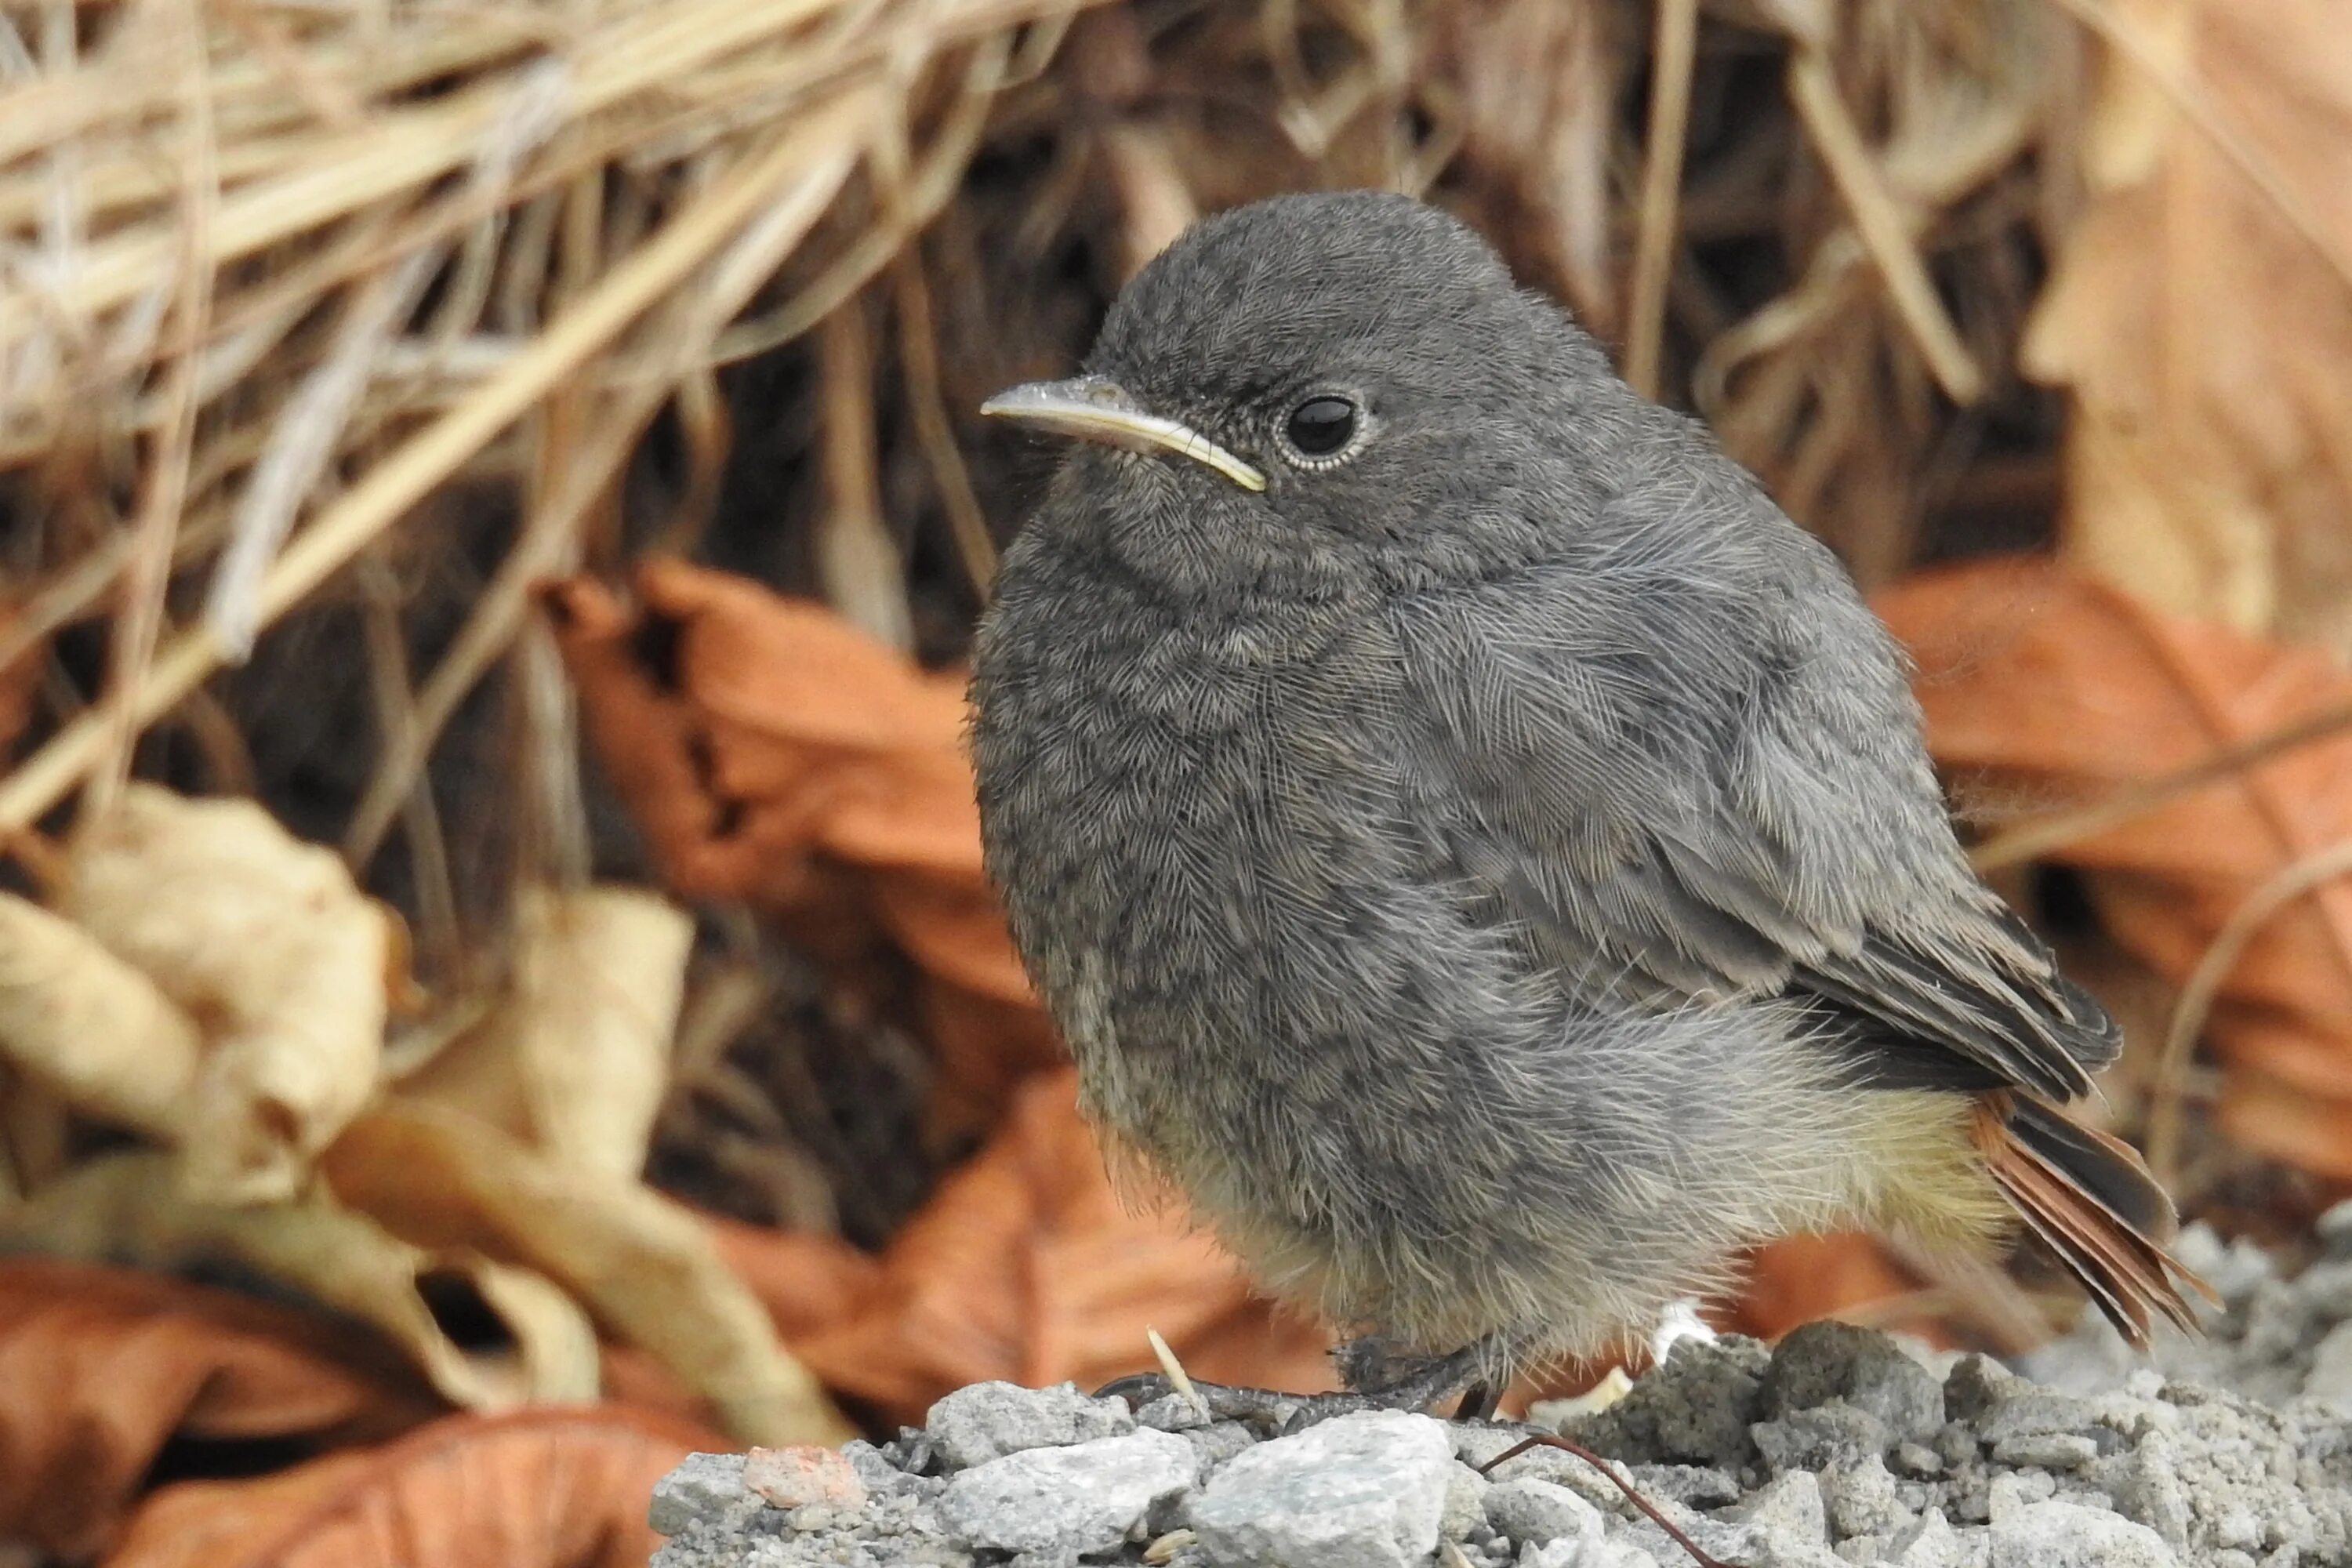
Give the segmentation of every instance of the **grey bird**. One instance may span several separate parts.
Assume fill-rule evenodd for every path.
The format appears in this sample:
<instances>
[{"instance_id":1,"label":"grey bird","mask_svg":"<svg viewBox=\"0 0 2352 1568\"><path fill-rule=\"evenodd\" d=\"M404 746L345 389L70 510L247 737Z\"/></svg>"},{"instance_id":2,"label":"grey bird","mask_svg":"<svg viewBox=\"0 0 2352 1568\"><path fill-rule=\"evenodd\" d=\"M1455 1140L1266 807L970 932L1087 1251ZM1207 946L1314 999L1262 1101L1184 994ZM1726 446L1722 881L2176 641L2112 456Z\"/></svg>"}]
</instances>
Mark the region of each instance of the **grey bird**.
<instances>
[{"instance_id":1,"label":"grey bird","mask_svg":"<svg viewBox=\"0 0 2352 1568\"><path fill-rule=\"evenodd\" d=\"M1339 1362L1360 1403L1428 1404L1549 1358L1612 1351L1682 1298L1723 1288L1738 1250L1771 1237L1861 1223L1945 1246L1993 1246L2022 1223L2135 1342L2159 1316L2189 1326L2168 1198L2128 1147L2060 1114L2119 1050L2111 1019L1971 869L1947 816L1899 651L1827 548L1794 524L1697 423L1636 395L1563 310L1516 284L1482 239L1438 209L1393 195L1346 193L1281 197L1206 218L1147 266L1116 300L1079 377L1005 392L984 411L1077 438L1008 552L974 653L972 738L985 856L1027 968L1076 1061L1085 1109L1109 1142L1160 1171L1267 1287L1360 1337Z\"/></svg>"}]
</instances>

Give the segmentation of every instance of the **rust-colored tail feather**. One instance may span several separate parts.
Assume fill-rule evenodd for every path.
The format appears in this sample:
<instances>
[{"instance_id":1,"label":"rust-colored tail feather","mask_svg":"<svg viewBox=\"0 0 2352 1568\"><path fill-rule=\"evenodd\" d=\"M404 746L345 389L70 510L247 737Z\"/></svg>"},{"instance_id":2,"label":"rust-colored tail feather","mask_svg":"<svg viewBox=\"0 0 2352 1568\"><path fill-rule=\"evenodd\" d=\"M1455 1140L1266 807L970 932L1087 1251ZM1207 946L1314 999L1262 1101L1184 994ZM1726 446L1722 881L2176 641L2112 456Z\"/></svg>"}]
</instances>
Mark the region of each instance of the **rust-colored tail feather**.
<instances>
[{"instance_id":1,"label":"rust-colored tail feather","mask_svg":"<svg viewBox=\"0 0 2352 1568\"><path fill-rule=\"evenodd\" d=\"M2132 1345L2144 1347L2158 1315L2192 1332L2198 1321L2181 1291L2182 1284L2218 1302L2211 1289L2164 1249L2177 1227L2172 1205L2134 1151L2118 1140L2070 1121L2045 1102L2025 1094L2000 1092L1985 1095L1975 1129L1977 1143L1997 1184L2031 1229L2085 1287L2095 1303Z\"/></svg>"}]
</instances>

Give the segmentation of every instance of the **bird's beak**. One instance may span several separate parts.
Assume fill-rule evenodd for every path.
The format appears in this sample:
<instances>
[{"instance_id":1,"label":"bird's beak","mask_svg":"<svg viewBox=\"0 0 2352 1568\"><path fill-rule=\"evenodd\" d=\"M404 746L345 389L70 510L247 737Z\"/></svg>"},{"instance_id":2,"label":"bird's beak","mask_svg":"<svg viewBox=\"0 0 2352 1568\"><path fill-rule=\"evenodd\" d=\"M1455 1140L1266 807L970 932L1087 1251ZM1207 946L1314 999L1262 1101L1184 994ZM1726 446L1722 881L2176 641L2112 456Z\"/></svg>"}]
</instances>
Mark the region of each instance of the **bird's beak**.
<instances>
[{"instance_id":1,"label":"bird's beak","mask_svg":"<svg viewBox=\"0 0 2352 1568\"><path fill-rule=\"evenodd\" d=\"M981 405L982 415L1006 417L1062 434L1143 452L1171 451L1201 462L1247 490L1264 491L1266 479L1258 469L1183 423L1147 412L1119 385L1104 376L1082 376L1062 381L1024 384L998 394Z\"/></svg>"}]
</instances>

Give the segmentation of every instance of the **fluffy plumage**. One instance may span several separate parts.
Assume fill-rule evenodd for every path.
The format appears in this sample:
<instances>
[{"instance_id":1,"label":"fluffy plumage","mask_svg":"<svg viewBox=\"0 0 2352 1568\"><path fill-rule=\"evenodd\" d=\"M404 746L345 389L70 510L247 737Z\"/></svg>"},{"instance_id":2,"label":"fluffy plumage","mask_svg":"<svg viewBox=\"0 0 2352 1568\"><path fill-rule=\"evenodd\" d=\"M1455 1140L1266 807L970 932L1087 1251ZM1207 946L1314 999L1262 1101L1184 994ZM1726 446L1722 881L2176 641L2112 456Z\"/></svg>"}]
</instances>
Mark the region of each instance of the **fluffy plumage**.
<instances>
[{"instance_id":1,"label":"fluffy plumage","mask_svg":"<svg viewBox=\"0 0 2352 1568\"><path fill-rule=\"evenodd\" d=\"M2042 1121L2116 1053L2113 1025L1969 868L1945 816L1898 652L1833 560L1691 422L1634 395L1564 312L1516 287L1486 245L1435 210L1393 196L1284 197L1202 222L1140 273L1114 307L1086 368L1262 471L1262 493L1180 456L1075 445L1006 560L975 658L973 734L986 853L1021 952L1075 1053L1089 1112L1164 1170L1269 1283L1349 1323L1434 1352L1497 1333L1538 1353L1596 1351L1721 1274L1737 1247L1773 1235L1858 1220L1979 1241L2020 1208L2131 1332L2178 1306L2160 1247L2171 1213L2127 1149ZM1287 412L1321 393L1362 408L1361 439L1334 461L1307 461L1280 437Z\"/></svg>"}]
</instances>

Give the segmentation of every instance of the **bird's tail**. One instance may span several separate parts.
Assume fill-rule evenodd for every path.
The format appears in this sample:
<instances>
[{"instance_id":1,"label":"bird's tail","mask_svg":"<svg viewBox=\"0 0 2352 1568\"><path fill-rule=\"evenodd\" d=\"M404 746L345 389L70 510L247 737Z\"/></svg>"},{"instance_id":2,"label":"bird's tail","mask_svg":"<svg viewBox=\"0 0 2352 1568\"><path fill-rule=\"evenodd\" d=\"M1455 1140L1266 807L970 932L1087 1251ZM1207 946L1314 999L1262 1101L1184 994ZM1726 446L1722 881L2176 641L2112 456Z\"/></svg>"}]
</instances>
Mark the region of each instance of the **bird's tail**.
<instances>
[{"instance_id":1,"label":"bird's tail","mask_svg":"<svg viewBox=\"0 0 2352 1568\"><path fill-rule=\"evenodd\" d=\"M2144 1347L2158 1315L2193 1331L2197 1319L2181 1291L2184 1285L2219 1304L2212 1289L2165 1250L2178 1227L2173 1204L2134 1150L2113 1137L2070 1121L2051 1105L2030 1095L2006 1091L1985 1095L1975 1130L1977 1143L1997 1184L2028 1226L2083 1284L2104 1314L2132 1344Z\"/></svg>"}]
</instances>

